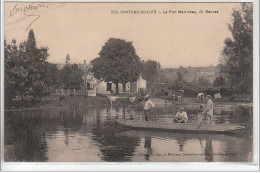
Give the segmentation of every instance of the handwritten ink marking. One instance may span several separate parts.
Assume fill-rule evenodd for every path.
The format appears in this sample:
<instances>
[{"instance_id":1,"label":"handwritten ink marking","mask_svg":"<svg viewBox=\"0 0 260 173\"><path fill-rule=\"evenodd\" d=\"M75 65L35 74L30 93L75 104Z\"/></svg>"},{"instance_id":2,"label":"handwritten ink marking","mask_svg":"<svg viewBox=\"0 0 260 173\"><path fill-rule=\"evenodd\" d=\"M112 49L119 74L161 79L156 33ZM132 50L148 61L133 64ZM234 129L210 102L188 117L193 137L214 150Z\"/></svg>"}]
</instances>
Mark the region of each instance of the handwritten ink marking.
<instances>
[{"instance_id":1,"label":"handwritten ink marking","mask_svg":"<svg viewBox=\"0 0 260 173\"><path fill-rule=\"evenodd\" d=\"M20 12L21 12L25 13L23 14L29 16L38 10L38 9L43 8L48 8L48 5L47 5L43 3L34 3L34 2L26 6L20 7L18 7L18 3L16 3L14 7L10 12L10 17L15 15L16 14Z\"/></svg>"},{"instance_id":2,"label":"handwritten ink marking","mask_svg":"<svg viewBox=\"0 0 260 173\"><path fill-rule=\"evenodd\" d=\"M49 8L49 6L53 6L53 4L43 3L35 3L35 2L28 4L30 5L22 6L18 6L18 2L16 2L14 6L11 11L10 10L9 16L12 17L16 15L22 14L22 17L14 22L9 24L13 24L15 23L23 20L30 17L33 18L33 19L27 27L25 31L25 32L31 27L34 22L40 18L40 15L34 13L40 12L40 9L48 9L48 10L64 6L67 3L60 3L62 4L53 8Z\"/></svg>"}]
</instances>

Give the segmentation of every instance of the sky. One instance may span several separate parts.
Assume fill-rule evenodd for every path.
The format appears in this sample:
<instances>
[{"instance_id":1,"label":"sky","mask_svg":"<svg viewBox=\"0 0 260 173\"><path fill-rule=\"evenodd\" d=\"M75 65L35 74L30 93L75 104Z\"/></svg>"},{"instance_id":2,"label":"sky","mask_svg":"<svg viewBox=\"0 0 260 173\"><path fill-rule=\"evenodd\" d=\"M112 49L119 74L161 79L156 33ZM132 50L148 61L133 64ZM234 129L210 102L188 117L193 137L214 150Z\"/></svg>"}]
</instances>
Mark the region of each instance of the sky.
<instances>
[{"instance_id":1,"label":"sky","mask_svg":"<svg viewBox=\"0 0 260 173\"><path fill-rule=\"evenodd\" d=\"M5 2L4 7L4 36L8 43L14 38L19 43L26 40L30 29L33 29L38 47L49 47L49 54L48 61L55 63L65 63L66 55L69 54L71 58L71 63L83 63L84 59L88 63L93 59L97 57L102 47L109 38L117 38L124 39L132 42L137 54L141 60L154 60L159 62L163 68L175 68L181 66L188 67L217 65L224 46L224 40L231 35L226 24L231 23L231 16L233 8L240 9L240 3L27 3ZM125 13L129 10L133 10L140 13L134 14ZM184 11L193 11L198 13L179 13L179 10ZM206 10L211 11L216 11L219 13L206 13ZM142 11L154 12L148 14Z\"/></svg>"}]
</instances>

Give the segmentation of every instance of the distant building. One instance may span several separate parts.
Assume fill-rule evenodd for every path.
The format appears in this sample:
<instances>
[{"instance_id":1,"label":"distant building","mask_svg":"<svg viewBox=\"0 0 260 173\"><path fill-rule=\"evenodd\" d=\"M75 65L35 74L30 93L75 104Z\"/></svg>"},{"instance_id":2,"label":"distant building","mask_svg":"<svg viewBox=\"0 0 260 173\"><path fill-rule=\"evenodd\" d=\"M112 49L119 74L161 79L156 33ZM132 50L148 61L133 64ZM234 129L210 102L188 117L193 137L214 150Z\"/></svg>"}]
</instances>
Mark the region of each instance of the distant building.
<instances>
[{"instance_id":1,"label":"distant building","mask_svg":"<svg viewBox=\"0 0 260 173\"><path fill-rule=\"evenodd\" d=\"M115 94L116 90L116 84L115 84L111 82L106 82L98 80L94 77L92 72L91 71L91 65L86 63L86 61L85 59L83 64L77 64L84 72L83 78L84 82L83 84L84 86L88 91L88 95L91 96L95 96L98 94L104 94L102 95L111 94L113 91ZM146 91L146 80L142 79L141 75L137 81L137 82L126 83L126 93L138 93L136 92L145 93ZM120 84L118 85L119 93L123 93L123 86L124 85ZM65 65L66 64L57 64L58 69L62 69Z\"/></svg>"},{"instance_id":2,"label":"distant building","mask_svg":"<svg viewBox=\"0 0 260 173\"><path fill-rule=\"evenodd\" d=\"M138 82L130 82L126 84L125 92L127 93L131 93L144 92L146 91L146 80L142 79L142 77L138 77L140 78L136 81ZM96 93L99 94L108 94L115 93L116 91L116 84L109 82L99 81L96 87ZM118 84L118 87L119 93L123 93L123 84Z\"/></svg>"},{"instance_id":3,"label":"distant building","mask_svg":"<svg viewBox=\"0 0 260 173\"><path fill-rule=\"evenodd\" d=\"M114 93L116 92L116 84L115 84L111 82L106 82L99 80L98 80L94 77L92 72L90 71L91 67L91 65L90 64L86 64L86 61L83 62L85 63L78 66L83 69L84 73L83 80L84 80L84 84L88 91L88 95L91 96L95 96L98 94L102 94L104 95ZM146 80L142 79L141 75L137 81L138 82L130 82L126 84L125 92L128 93L134 93L141 92L145 93L146 89ZM118 87L119 93L123 93L123 84L118 84Z\"/></svg>"}]
</instances>

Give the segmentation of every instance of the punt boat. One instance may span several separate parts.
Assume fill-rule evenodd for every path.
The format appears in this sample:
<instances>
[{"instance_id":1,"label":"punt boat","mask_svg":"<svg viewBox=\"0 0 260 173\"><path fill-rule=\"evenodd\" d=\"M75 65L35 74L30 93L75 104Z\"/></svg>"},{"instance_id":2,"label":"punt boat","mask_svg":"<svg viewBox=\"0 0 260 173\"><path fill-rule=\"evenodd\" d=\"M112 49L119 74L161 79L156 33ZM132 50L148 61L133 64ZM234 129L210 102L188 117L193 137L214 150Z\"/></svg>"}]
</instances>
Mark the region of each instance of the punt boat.
<instances>
[{"instance_id":1,"label":"punt boat","mask_svg":"<svg viewBox=\"0 0 260 173\"><path fill-rule=\"evenodd\" d=\"M147 129L157 129L164 130L183 131L189 131L205 133L209 132L224 133L228 132L233 133L237 131L241 130L245 128L246 127L240 124L224 124L226 123L220 124L214 124L186 123L163 122L157 121L145 121L125 120L118 120L118 123L132 128Z\"/></svg>"},{"instance_id":2,"label":"punt boat","mask_svg":"<svg viewBox=\"0 0 260 173\"><path fill-rule=\"evenodd\" d=\"M172 131L160 130L142 129L125 129L121 131L117 133L116 132L116 136L124 136L134 138L152 138L150 137L167 139L184 140L206 140L225 141L240 141L245 139L240 135L237 135L233 133L192 133L189 131Z\"/></svg>"}]
</instances>

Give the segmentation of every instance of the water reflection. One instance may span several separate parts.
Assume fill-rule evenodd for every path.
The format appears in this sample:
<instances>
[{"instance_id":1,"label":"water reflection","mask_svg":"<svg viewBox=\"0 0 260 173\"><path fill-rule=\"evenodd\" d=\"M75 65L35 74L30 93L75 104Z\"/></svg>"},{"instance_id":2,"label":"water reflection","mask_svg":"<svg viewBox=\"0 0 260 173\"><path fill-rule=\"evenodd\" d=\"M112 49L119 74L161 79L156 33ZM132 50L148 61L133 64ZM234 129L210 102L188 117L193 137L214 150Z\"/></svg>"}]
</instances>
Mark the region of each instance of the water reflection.
<instances>
[{"instance_id":1,"label":"water reflection","mask_svg":"<svg viewBox=\"0 0 260 173\"><path fill-rule=\"evenodd\" d=\"M179 146L179 151L183 151L184 145L186 140L182 138L181 139L177 139L177 142Z\"/></svg>"},{"instance_id":2,"label":"water reflection","mask_svg":"<svg viewBox=\"0 0 260 173\"><path fill-rule=\"evenodd\" d=\"M139 142L139 140L135 138L130 138L126 136L116 136L116 130L113 125L112 123L103 123L102 126L98 125L93 127L92 136L92 140L96 141L101 153L101 156L102 160L107 161L130 161L134 151L135 151L135 146L137 146Z\"/></svg>"},{"instance_id":3,"label":"water reflection","mask_svg":"<svg viewBox=\"0 0 260 173\"><path fill-rule=\"evenodd\" d=\"M5 145L6 161L47 161L46 153L47 147L46 139L46 135L42 129L40 123L43 117L36 117L33 119L29 116L25 116L26 112L18 112L16 116L13 111L10 116L5 118L5 132L9 132L5 134ZM27 124L22 123L27 121Z\"/></svg>"},{"instance_id":4,"label":"water reflection","mask_svg":"<svg viewBox=\"0 0 260 173\"><path fill-rule=\"evenodd\" d=\"M209 162L213 161L213 153L212 140L211 139L207 139L206 142L206 146L204 151L205 155L205 160Z\"/></svg>"},{"instance_id":5,"label":"water reflection","mask_svg":"<svg viewBox=\"0 0 260 173\"><path fill-rule=\"evenodd\" d=\"M182 133L178 132L143 130L136 130L127 128L118 124L115 120L122 118L136 120L138 121L142 119L142 111L132 107L123 107L121 108L81 109L78 107L56 111L45 110L31 111L15 111L5 112L5 161L35 161L39 162L48 161L73 161L77 162L96 161L172 161L176 162L183 161L249 161L253 158L250 154L252 151L252 128L249 124L253 121L243 111L243 116L225 115L219 115L215 117L214 122L217 123L240 123L238 122L248 123L248 130L239 135L211 134ZM172 121L175 109L171 104L158 107L153 111L157 121ZM195 110L186 110L190 116L190 121L195 121Z\"/></svg>"},{"instance_id":6,"label":"water reflection","mask_svg":"<svg viewBox=\"0 0 260 173\"><path fill-rule=\"evenodd\" d=\"M145 160L149 161L150 156L152 152L151 146L152 140L151 142L151 137L145 137L144 147L145 151Z\"/></svg>"}]
</instances>

